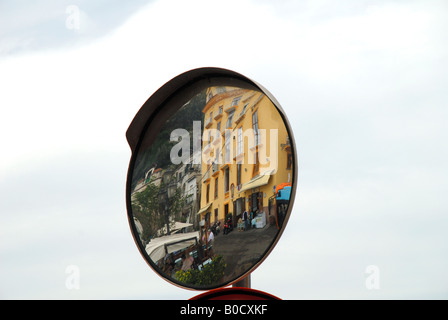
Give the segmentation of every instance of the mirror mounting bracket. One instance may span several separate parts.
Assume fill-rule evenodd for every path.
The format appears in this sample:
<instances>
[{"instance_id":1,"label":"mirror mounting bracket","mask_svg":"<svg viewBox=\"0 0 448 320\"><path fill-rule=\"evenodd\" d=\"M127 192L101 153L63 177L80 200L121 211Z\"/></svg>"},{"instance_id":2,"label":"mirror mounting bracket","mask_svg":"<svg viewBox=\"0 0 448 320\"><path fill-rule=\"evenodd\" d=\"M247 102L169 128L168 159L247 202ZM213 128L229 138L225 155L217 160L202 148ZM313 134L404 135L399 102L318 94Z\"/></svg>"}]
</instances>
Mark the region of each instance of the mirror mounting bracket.
<instances>
[{"instance_id":1,"label":"mirror mounting bracket","mask_svg":"<svg viewBox=\"0 0 448 320\"><path fill-rule=\"evenodd\" d=\"M233 284L232 287L238 287L251 288L251 276L249 273L246 277Z\"/></svg>"}]
</instances>

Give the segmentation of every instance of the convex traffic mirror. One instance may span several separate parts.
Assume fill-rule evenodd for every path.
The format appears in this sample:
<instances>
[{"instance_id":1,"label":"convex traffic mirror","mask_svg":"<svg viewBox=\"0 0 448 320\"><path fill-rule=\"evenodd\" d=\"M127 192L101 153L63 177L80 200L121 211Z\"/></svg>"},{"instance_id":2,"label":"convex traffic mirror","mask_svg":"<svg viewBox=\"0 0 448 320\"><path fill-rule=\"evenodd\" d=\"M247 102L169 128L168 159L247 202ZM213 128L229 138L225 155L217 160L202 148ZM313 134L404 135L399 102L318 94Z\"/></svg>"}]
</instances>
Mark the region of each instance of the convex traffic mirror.
<instances>
[{"instance_id":1,"label":"convex traffic mirror","mask_svg":"<svg viewBox=\"0 0 448 320\"><path fill-rule=\"evenodd\" d=\"M202 68L189 71L176 77L164 85L145 102L133 120L126 134L132 151L127 180L127 204L128 218L134 239L141 254L152 269L170 283L189 289L206 290L230 285L246 277L262 262L275 246L285 227L292 209L297 180L297 162L293 135L285 114L273 96L257 83L233 71L215 68Z\"/></svg>"}]
</instances>

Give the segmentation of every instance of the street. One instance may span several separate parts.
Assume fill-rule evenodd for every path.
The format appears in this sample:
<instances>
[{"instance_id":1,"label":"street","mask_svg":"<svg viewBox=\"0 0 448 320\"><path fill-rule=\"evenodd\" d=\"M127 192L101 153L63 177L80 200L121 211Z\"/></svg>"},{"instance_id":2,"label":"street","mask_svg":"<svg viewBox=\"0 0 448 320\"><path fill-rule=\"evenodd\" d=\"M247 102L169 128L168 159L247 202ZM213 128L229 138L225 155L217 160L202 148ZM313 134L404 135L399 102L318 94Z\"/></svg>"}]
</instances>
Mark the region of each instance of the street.
<instances>
[{"instance_id":1,"label":"street","mask_svg":"<svg viewBox=\"0 0 448 320\"><path fill-rule=\"evenodd\" d=\"M221 232L216 236L213 245L214 253L223 256L227 265L224 276L223 282L229 281L241 275L257 263L271 244L275 237L278 231L275 225L267 224L264 228L256 229L251 229L247 231L239 231L235 228L229 234L225 235Z\"/></svg>"}]
</instances>

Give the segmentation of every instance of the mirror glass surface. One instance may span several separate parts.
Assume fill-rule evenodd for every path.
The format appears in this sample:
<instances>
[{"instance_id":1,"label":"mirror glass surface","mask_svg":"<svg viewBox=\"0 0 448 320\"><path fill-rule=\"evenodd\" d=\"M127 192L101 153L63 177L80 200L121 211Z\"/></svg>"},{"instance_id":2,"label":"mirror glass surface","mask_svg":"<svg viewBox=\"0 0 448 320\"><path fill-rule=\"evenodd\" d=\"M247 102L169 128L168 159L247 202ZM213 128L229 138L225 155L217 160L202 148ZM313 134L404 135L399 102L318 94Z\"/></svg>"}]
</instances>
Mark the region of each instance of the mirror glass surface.
<instances>
[{"instance_id":1,"label":"mirror glass surface","mask_svg":"<svg viewBox=\"0 0 448 320\"><path fill-rule=\"evenodd\" d=\"M157 272L171 282L194 289L210 289L230 284L256 266L270 250L284 224L288 211L294 176L294 155L290 141L290 133L279 111L267 95L253 87L222 83L218 85L206 85L193 92L189 91L187 100L180 97L172 97L152 119L143 135L132 165L130 195L134 236L145 258Z\"/></svg>"}]
</instances>

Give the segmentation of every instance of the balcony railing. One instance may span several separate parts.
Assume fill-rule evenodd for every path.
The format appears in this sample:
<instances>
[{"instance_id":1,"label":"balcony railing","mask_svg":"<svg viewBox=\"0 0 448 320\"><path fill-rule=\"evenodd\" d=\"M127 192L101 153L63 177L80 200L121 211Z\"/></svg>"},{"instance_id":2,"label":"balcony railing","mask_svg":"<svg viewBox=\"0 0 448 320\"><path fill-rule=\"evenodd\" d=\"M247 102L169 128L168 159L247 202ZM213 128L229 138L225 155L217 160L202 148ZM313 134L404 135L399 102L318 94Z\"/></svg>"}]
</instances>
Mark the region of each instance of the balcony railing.
<instances>
[{"instance_id":1,"label":"balcony railing","mask_svg":"<svg viewBox=\"0 0 448 320\"><path fill-rule=\"evenodd\" d=\"M214 119L217 120L222 117L223 113L223 107L220 107L216 115L214 115Z\"/></svg>"},{"instance_id":2,"label":"balcony railing","mask_svg":"<svg viewBox=\"0 0 448 320\"><path fill-rule=\"evenodd\" d=\"M211 168L212 174L213 177L216 173L219 173L219 164L212 164Z\"/></svg>"},{"instance_id":3,"label":"balcony railing","mask_svg":"<svg viewBox=\"0 0 448 320\"><path fill-rule=\"evenodd\" d=\"M283 151L284 150L290 150L291 146L290 140L288 135L287 137L286 139L286 143L284 144L280 144L280 145Z\"/></svg>"},{"instance_id":4,"label":"balcony railing","mask_svg":"<svg viewBox=\"0 0 448 320\"><path fill-rule=\"evenodd\" d=\"M209 179L210 181L210 170L207 170L203 176L202 180L204 183L208 181Z\"/></svg>"},{"instance_id":5,"label":"balcony railing","mask_svg":"<svg viewBox=\"0 0 448 320\"><path fill-rule=\"evenodd\" d=\"M205 145L203 149L203 152L206 153L211 152L212 149L211 144L212 143L209 143Z\"/></svg>"},{"instance_id":6,"label":"balcony railing","mask_svg":"<svg viewBox=\"0 0 448 320\"><path fill-rule=\"evenodd\" d=\"M231 105L225 107L224 110L227 114L228 113L232 111L235 110L235 109L238 105L231 103L233 104L229 104Z\"/></svg>"},{"instance_id":7,"label":"balcony railing","mask_svg":"<svg viewBox=\"0 0 448 320\"><path fill-rule=\"evenodd\" d=\"M214 145L218 145L216 144L221 143L222 139L221 141L221 132L219 131L217 131L217 133L215 137L212 142L213 144Z\"/></svg>"},{"instance_id":8,"label":"balcony railing","mask_svg":"<svg viewBox=\"0 0 448 320\"><path fill-rule=\"evenodd\" d=\"M248 104L246 104L243 108L243 109L239 114L235 120L236 123L238 124L245 116L246 111Z\"/></svg>"},{"instance_id":9,"label":"balcony railing","mask_svg":"<svg viewBox=\"0 0 448 320\"><path fill-rule=\"evenodd\" d=\"M205 128L209 128L211 126L213 118L212 120L212 117L210 117L206 119L205 122Z\"/></svg>"}]
</instances>

